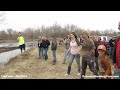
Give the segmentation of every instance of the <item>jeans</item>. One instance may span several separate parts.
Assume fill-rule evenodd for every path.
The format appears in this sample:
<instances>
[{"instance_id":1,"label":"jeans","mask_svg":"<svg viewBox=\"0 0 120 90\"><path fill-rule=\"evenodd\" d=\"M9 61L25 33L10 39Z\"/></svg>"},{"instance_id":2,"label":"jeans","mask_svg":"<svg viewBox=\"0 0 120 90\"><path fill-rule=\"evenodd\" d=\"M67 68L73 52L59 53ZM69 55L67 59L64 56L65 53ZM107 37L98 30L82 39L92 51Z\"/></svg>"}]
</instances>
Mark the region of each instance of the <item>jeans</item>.
<instances>
[{"instance_id":1,"label":"jeans","mask_svg":"<svg viewBox=\"0 0 120 90\"><path fill-rule=\"evenodd\" d=\"M98 57L95 57L95 67L98 72Z\"/></svg>"},{"instance_id":2,"label":"jeans","mask_svg":"<svg viewBox=\"0 0 120 90\"><path fill-rule=\"evenodd\" d=\"M64 61L63 62L65 63L68 55L69 58L70 52L67 53L67 49L64 49Z\"/></svg>"},{"instance_id":3,"label":"jeans","mask_svg":"<svg viewBox=\"0 0 120 90\"><path fill-rule=\"evenodd\" d=\"M38 46L39 56L39 58L43 58L43 48L39 48Z\"/></svg>"},{"instance_id":4,"label":"jeans","mask_svg":"<svg viewBox=\"0 0 120 90\"><path fill-rule=\"evenodd\" d=\"M120 79L120 69L117 69L116 67L114 71L114 76L117 76L117 77L115 77L114 79ZM119 77L118 77L119 76Z\"/></svg>"},{"instance_id":5,"label":"jeans","mask_svg":"<svg viewBox=\"0 0 120 90\"><path fill-rule=\"evenodd\" d=\"M52 50L53 54L53 61L55 64L56 60L56 50Z\"/></svg>"},{"instance_id":6,"label":"jeans","mask_svg":"<svg viewBox=\"0 0 120 90\"><path fill-rule=\"evenodd\" d=\"M113 48L115 47L110 47L109 50L110 48L109 52L110 50L110 58L112 58Z\"/></svg>"},{"instance_id":7,"label":"jeans","mask_svg":"<svg viewBox=\"0 0 120 90\"><path fill-rule=\"evenodd\" d=\"M46 61L48 58L47 53L48 49L47 48L43 48L43 57Z\"/></svg>"},{"instance_id":8,"label":"jeans","mask_svg":"<svg viewBox=\"0 0 120 90\"><path fill-rule=\"evenodd\" d=\"M70 74L71 68L71 66L75 57L76 61L78 68L78 73L80 73L80 54L78 54L74 55L70 53L69 62L67 74Z\"/></svg>"},{"instance_id":9,"label":"jeans","mask_svg":"<svg viewBox=\"0 0 120 90\"><path fill-rule=\"evenodd\" d=\"M91 62L91 60L92 60L90 56L83 56L82 59L82 71L81 78L83 79L82 75L84 75L85 77L86 71L87 65L88 65L90 70L92 71L94 75L98 76L98 73L95 67L94 66L94 62Z\"/></svg>"}]
</instances>

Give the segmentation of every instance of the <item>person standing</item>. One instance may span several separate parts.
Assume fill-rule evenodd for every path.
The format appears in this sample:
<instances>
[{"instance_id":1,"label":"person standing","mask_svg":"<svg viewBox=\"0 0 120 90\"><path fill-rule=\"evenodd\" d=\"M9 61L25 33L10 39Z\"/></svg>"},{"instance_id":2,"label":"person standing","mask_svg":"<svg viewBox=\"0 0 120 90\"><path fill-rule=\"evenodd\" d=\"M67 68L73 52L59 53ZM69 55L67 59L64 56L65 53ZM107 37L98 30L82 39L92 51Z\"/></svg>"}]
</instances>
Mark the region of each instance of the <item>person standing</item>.
<instances>
[{"instance_id":1,"label":"person standing","mask_svg":"<svg viewBox=\"0 0 120 90\"><path fill-rule=\"evenodd\" d=\"M26 54L25 45L25 41L23 36L21 32L19 32L19 37L17 38L19 46L19 47L21 51L21 54L23 54L23 51L22 50L24 50L24 54Z\"/></svg>"},{"instance_id":2,"label":"person standing","mask_svg":"<svg viewBox=\"0 0 120 90\"><path fill-rule=\"evenodd\" d=\"M43 37L42 45L43 49L43 57L46 61L48 59L48 55L47 54L50 43L49 40L48 41L46 37Z\"/></svg>"},{"instance_id":3,"label":"person standing","mask_svg":"<svg viewBox=\"0 0 120 90\"><path fill-rule=\"evenodd\" d=\"M56 55L57 45L57 41L55 37L53 36L52 35L53 40L52 38L51 48L53 55L53 65L57 64L56 63Z\"/></svg>"},{"instance_id":4,"label":"person standing","mask_svg":"<svg viewBox=\"0 0 120 90\"><path fill-rule=\"evenodd\" d=\"M38 45L39 57L39 59L43 58L43 51L42 42L42 38L43 37L39 36Z\"/></svg>"},{"instance_id":5,"label":"person standing","mask_svg":"<svg viewBox=\"0 0 120 90\"><path fill-rule=\"evenodd\" d=\"M98 74L96 68L94 67L95 57L95 47L94 43L92 39L90 39L90 36L88 32L86 31L84 31L83 34L84 42L83 40L82 47L82 56L83 54L82 59L82 70L81 79L84 79L85 73L86 75L86 70L88 64L90 70L92 71L94 75L98 76Z\"/></svg>"},{"instance_id":6,"label":"person standing","mask_svg":"<svg viewBox=\"0 0 120 90\"><path fill-rule=\"evenodd\" d=\"M115 40L114 35L110 41L109 40L110 52L110 58L112 58L112 54L115 43Z\"/></svg>"},{"instance_id":7,"label":"person standing","mask_svg":"<svg viewBox=\"0 0 120 90\"><path fill-rule=\"evenodd\" d=\"M116 40L115 46L113 50L112 58L114 66L114 76L116 76L115 79L120 79L120 36L118 36ZM120 21L118 24L118 28L120 31Z\"/></svg>"},{"instance_id":8,"label":"person standing","mask_svg":"<svg viewBox=\"0 0 120 90\"><path fill-rule=\"evenodd\" d=\"M78 75L80 75L80 70L81 72L80 67L80 51L82 46L81 45L81 44L77 38L77 35L73 32L71 33L70 34L70 38L71 42L70 40L70 46L68 50L68 53L70 51L69 63L67 71L67 74L64 75L70 75L71 69L72 64L74 59L76 59L77 66L78 72L77 76Z\"/></svg>"},{"instance_id":9,"label":"person standing","mask_svg":"<svg viewBox=\"0 0 120 90\"><path fill-rule=\"evenodd\" d=\"M65 37L64 44L64 59L63 64L65 64L67 57L68 56L69 57L70 52L68 50L70 46L70 40L69 36L70 38L69 34L66 39ZM68 51L68 52L67 53L67 51Z\"/></svg>"},{"instance_id":10,"label":"person standing","mask_svg":"<svg viewBox=\"0 0 120 90\"><path fill-rule=\"evenodd\" d=\"M98 72L98 50L97 49L100 44L99 38L96 34L95 36L94 34L93 39L95 46L95 66Z\"/></svg>"}]
</instances>

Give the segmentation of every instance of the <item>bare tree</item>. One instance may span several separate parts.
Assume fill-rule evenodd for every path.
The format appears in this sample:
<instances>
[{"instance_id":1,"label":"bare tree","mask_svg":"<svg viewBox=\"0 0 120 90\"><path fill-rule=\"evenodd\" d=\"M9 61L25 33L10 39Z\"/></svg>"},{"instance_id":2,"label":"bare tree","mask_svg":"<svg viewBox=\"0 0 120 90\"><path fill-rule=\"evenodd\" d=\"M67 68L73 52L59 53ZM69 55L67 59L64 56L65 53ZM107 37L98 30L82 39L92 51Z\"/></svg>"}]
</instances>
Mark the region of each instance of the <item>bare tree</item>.
<instances>
[{"instance_id":1,"label":"bare tree","mask_svg":"<svg viewBox=\"0 0 120 90\"><path fill-rule=\"evenodd\" d=\"M8 35L9 33L9 38L12 39L13 31L12 29L7 29Z\"/></svg>"},{"instance_id":2,"label":"bare tree","mask_svg":"<svg viewBox=\"0 0 120 90\"><path fill-rule=\"evenodd\" d=\"M8 36L5 30L1 30L3 31L0 31L0 40L5 40L9 37L6 36Z\"/></svg>"},{"instance_id":3,"label":"bare tree","mask_svg":"<svg viewBox=\"0 0 120 90\"><path fill-rule=\"evenodd\" d=\"M5 19L5 11L0 11L0 23L4 23L3 22Z\"/></svg>"}]
</instances>

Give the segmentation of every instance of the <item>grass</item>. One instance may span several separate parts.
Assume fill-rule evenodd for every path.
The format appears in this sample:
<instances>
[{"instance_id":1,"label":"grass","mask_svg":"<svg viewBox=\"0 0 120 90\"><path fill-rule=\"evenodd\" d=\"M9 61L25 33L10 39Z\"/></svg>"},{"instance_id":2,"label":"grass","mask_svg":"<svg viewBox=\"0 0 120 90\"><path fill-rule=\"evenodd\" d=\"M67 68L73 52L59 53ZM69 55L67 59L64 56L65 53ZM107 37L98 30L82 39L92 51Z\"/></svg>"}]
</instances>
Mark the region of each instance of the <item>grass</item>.
<instances>
[{"instance_id":1,"label":"grass","mask_svg":"<svg viewBox=\"0 0 120 90\"><path fill-rule=\"evenodd\" d=\"M9 64L6 64L4 68L0 68L0 73L1 79L80 79L80 76L77 75L77 65L75 59L73 62L71 71L71 75L69 76L65 76L65 75L67 71L68 63L68 59L66 64L62 64L64 56L64 47L62 46L58 46L56 57L57 57L57 61L56 65L52 65L53 58L52 56L52 52L49 47L48 54L48 60L46 61L42 59L38 59L38 52L37 47L34 47L28 50L27 49L27 54L23 56L21 55L18 56L12 59L7 63ZM91 70L87 69L87 74L85 75L94 75L89 71Z\"/></svg>"}]
</instances>

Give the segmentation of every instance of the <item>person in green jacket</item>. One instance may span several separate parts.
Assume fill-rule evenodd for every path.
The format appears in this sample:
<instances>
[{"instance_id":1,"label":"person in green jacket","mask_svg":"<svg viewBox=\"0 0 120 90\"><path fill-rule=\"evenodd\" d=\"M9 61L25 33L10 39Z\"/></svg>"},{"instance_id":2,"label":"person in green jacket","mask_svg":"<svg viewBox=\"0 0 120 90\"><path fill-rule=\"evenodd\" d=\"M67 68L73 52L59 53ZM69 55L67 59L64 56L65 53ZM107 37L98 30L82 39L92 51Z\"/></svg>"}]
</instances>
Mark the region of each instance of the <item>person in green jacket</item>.
<instances>
[{"instance_id":1,"label":"person in green jacket","mask_svg":"<svg viewBox=\"0 0 120 90\"><path fill-rule=\"evenodd\" d=\"M26 53L25 48L25 42L24 37L23 37L21 32L19 32L19 37L17 38L20 50L21 50L21 55L23 53L22 50L24 50L24 52L26 55L25 51Z\"/></svg>"}]
</instances>

